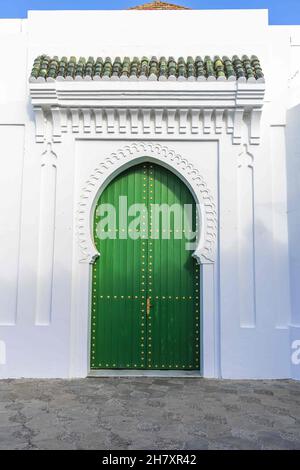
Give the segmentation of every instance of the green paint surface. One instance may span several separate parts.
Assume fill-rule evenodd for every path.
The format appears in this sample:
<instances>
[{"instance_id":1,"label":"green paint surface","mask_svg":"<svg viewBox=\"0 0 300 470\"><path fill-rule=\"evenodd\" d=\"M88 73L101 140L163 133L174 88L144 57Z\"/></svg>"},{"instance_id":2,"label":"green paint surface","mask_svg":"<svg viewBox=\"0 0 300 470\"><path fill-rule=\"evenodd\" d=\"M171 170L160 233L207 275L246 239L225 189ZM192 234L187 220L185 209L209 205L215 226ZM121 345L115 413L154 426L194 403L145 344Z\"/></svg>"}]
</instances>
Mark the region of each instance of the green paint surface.
<instances>
[{"instance_id":1,"label":"green paint surface","mask_svg":"<svg viewBox=\"0 0 300 470\"><path fill-rule=\"evenodd\" d=\"M192 250L186 250L187 232L195 230L196 218L196 206L192 195L184 183L173 173L161 166L151 163L144 163L128 169L117 176L105 189L98 200L94 216L94 240L100 255L93 267L92 284L91 369L163 369L188 370L199 369L199 327L200 323L199 278L199 268L192 255ZM157 209L157 204L177 205L182 208L181 223L177 223L174 214L164 219ZM141 204L139 211L120 222L119 196L126 196L128 207L134 204ZM116 208L116 223L108 226L103 223L106 213L99 214L99 207L104 204L110 204ZM184 223L187 204L190 208L192 217L189 225ZM106 233L109 229L110 238L99 237L100 229ZM135 215L139 216L140 225L134 225ZM152 307L147 310L147 298Z\"/></svg>"}]
</instances>

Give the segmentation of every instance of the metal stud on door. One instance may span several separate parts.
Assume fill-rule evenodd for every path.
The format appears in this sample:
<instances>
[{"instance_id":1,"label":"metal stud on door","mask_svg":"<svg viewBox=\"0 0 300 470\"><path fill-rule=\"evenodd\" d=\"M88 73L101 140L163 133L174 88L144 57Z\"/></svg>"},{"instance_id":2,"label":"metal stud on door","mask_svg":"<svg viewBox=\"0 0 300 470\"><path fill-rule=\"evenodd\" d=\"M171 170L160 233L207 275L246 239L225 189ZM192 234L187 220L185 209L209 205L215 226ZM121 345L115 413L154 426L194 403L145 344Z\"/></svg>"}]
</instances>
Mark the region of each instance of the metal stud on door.
<instances>
[{"instance_id":1,"label":"metal stud on door","mask_svg":"<svg viewBox=\"0 0 300 470\"><path fill-rule=\"evenodd\" d=\"M192 223L189 230L195 230L195 204L191 193L181 180L171 172L160 166L148 162L130 168L119 175L110 183L101 195L96 206L94 218L94 235L95 243L101 255L93 267L92 286L91 369L107 368L142 369L199 369L199 272L191 251L186 249L187 240L184 236L185 226L176 227L174 217L167 222L162 220L158 226L154 222L155 206L162 205L171 206L175 204L183 209L183 215L186 206L192 206ZM139 206L139 225L135 223L132 210L134 204ZM115 219L107 215L110 208L115 208Z\"/></svg>"},{"instance_id":2,"label":"metal stud on door","mask_svg":"<svg viewBox=\"0 0 300 470\"><path fill-rule=\"evenodd\" d=\"M151 312L148 321L148 334L147 367L153 369L185 369L190 370L199 369L199 277L198 267L192 255L192 251L188 247L188 243L192 241L196 226L196 209L194 200L189 190L180 179L171 172L160 166L149 164L149 203L150 209L149 216L150 236L149 240L148 291L152 303ZM191 220L186 224L189 215Z\"/></svg>"}]
</instances>

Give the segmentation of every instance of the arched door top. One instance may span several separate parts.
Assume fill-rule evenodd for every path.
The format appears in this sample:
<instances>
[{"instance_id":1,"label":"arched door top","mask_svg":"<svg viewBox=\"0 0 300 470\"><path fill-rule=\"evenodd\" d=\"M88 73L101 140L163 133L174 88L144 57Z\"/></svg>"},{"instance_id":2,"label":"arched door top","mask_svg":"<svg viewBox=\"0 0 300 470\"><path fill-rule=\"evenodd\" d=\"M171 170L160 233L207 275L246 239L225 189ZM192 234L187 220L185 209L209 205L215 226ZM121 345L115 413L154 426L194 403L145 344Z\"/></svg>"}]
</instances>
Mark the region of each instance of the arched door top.
<instances>
[{"instance_id":1,"label":"arched door top","mask_svg":"<svg viewBox=\"0 0 300 470\"><path fill-rule=\"evenodd\" d=\"M197 205L201 229L196 249L193 254L199 263L210 263L214 262L217 221L216 207L212 195L199 171L193 164L170 148L158 144L141 142L127 145L112 154L99 163L87 181L82 190L78 207L77 222L77 230L79 246L81 254L80 262L91 263L100 255L94 244L92 230L92 217L95 204L101 193L112 178L129 166L144 161L152 161L165 166L179 176L189 188L193 195Z\"/></svg>"}]
</instances>

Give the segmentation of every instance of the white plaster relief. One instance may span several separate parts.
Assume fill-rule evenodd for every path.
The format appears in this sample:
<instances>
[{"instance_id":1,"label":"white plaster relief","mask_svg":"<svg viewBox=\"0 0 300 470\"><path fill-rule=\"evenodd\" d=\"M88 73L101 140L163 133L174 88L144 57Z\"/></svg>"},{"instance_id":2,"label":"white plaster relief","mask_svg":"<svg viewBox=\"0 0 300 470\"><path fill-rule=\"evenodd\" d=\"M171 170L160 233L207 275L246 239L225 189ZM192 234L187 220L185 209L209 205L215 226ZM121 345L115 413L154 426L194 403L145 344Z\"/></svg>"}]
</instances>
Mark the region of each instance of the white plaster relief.
<instances>
[{"instance_id":1,"label":"white plaster relief","mask_svg":"<svg viewBox=\"0 0 300 470\"><path fill-rule=\"evenodd\" d=\"M229 109L226 111L226 115L227 133L229 134L233 134L234 128L234 111L233 109Z\"/></svg>"},{"instance_id":2,"label":"white plaster relief","mask_svg":"<svg viewBox=\"0 0 300 470\"><path fill-rule=\"evenodd\" d=\"M253 145L259 145L260 141L260 126L262 110L260 109L253 109L250 114L250 144Z\"/></svg>"},{"instance_id":3,"label":"white plaster relief","mask_svg":"<svg viewBox=\"0 0 300 470\"><path fill-rule=\"evenodd\" d=\"M253 156L248 150L247 144L238 157L237 181L238 227L238 254L239 276L239 301L240 323L241 327L248 328L254 328L256 324L256 299L255 276L255 254L254 197Z\"/></svg>"},{"instance_id":4,"label":"white plaster relief","mask_svg":"<svg viewBox=\"0 0 300 470\"><path fill-rule=\"evenodd\" d=\"M61 132L64 133L68 132L68 110L66 109L62 109L60 110L61 120Z\"/></svg>"},{"instance_id":5,"label":"white plaster relief","mask_svg":"<svg viewBox=\"0 0 300 470\"><path fill-rule=\"evenodd\" d=\"M37 284L37 292L35 322L36 325L49 325L51 321L52 299L53 271L55 230L56 180L56 164L57 156L53 151L50 143L48 143L47 148L42 155L41 171L40 192L39 238L38 249Z\"/></svg>"},{"instance_id":6,"label":"white plaster relief","mask_svg":"<svg viewBox=\"0 0 300 470\"><path fill-rule=\"evenodd\" d=\"M71 109L71 115L72 125L72 129L73 133L78 133L79 131L79 113L78 109ZM96 125L97 127L97 123L96 121Z\"/></svg>"},{"instance_id":7,"label":"white plaster relief","mask_svg":"<svg viewBox=\"0 0 300 470\"><path fill-rule=\"evenodd\" d=\"M264 83L216 82L185 82L172 84L163 82L145 82L141 90L133 81L122 82L118 89L111 82L75 82L31 83L30 89L33 106L36 111L36 140L42 142L45 129L44 120L51 116L53 123L53 142L61 141L61 133L66 132L68 119L72 120L72 131L76 133L103 134L103 136L114 135L116 139L121 135L153 136L178 134L184 140L197 135L214 136L226 132L233 135L233 144L241 145L242 127L247 120L251 144L260 144L260 124L265 88ZM250 112L251 119L246 119ZM80 108L83 112L77 113Z\"/></svg>"},{"instance_id":8,"label":"white plaster relief","mask_svg":"<svg viewBox=\"0 0 300 470\"><path fill-rule=\"evenodd\" d=\"M188 113L188 109L180 109L179 112L179 133L182 134L186 134L187 130L188 118L187 120Z\"/></svg>"},{"instance_id":9,"label":"white plaster relief","mask_svg":"<svg viewBox=\"0 0 300 470\"><path fill-rule=\"evenodd\" d=\"M203 124L203 130L204 134L210 134L212 127L212 114L213 110L211 109L206 109L202 112L204 113Z\"/></svg>"},{"instance_id":10,"label":"white plaster relief","mask_svg":"<svg viewBox=\"0 0 300 470\"><path fill-rule=\"evenodd\" d=\"M90 133L91 131L91 113L90 109L84 109L82 110L83 120L83 132L86 133Z\"/></svg>"},{"instance_id":11,"label":"white plaster relief","mask_svg":"<svg viewBox=\"0 0 300 470\"><path fill-rule=\"evenodd\" d=\"M172 108L167 110L167 132L168 134L172 134L175 132L176 124L176 117L175 119L176 113L176 109ZM198 113L199 115L199 112Z\"/></svg>"},{"instance_id":12,"label":"white plaster relief","mask_svg":"<svg viewBox=\"0 0 300 470\"><path fill-rule=\"evenodd\" d=\"M82 190L78 208L77 227L77 232L79 245L82 255L81 262L92 263L99 255L92 240L91 226L92 208L95 200L104 181L116 170L115 166L121 167L128 162L143 158L152 158L176 170L183 178L191 189L200 207L201 231L198 241L197 247L193 255L201 263L209 263L213 262L215 255L215 245L217 230L217 217L215 204L212 196L198 169L186 159L167 147L159 144L147 143L133 143L120 149L105 159L93 172Z\"/></svg>"},{"instance_id":13,"label":"white plaster relief","mask_svg":"<svg viewBox=\"0 0 300 470\"><path fill-rule=\"evenodd\" d=\"M199 118L200 110L198 109L191 109L191 133L194 134L195 134L199 133L200 129L200 116Z\"/></svg>"},{"instance_id":14,"label":"white plaster relief","mask_svg":"<svg viewBox=\"0 0 300 470\"><path fill-rule=\"evenodd\" d=\"M155 109L155 133L159 134L162 133L163 117L163 109Z\"/></svg>"},{"instance_id":15,"label":"white plaster relief","mask_svg":"<svg viewBox=\"0 0 300 470\"><path fill-rule=\"evenodd\" d=\"M243 116L244 112L243 109L236 109L234 112L234 116L233 121L234 119L233 132L233 144L241 144L242 140L242 132L243 120Z\"/></svg>"},{"instance_id":16,"label":"white plaster relief","mask_svg":"<svg viewBox=\"0 0 300 470\"><path fill-rule=\"evenodd\" d=\"M59 108L53 108L52 111L52 134L53 142L57 142L57 143L61 142L61 135L62 131L61 120L61 113Z\"/></svg>"},{"instance_id":17,"label":"white plaster relief","mask_svg":"<svg viewBox=\"0 0 300 470\"><path fill-rule=\"evenodd\" d=\"M223 130L223 121L224 109L216 109L215 114L215 130L216 134L222 134Z\"/></svg>"},{"instance_id":18,"label":"white plaster relief","mask_svg":"<svg viewBox=\"0 0 300 470\"><path fill-rule=\"evenodd\" d=\"M151 131L151 109L144 109L143 114L143 131L145 134L149 134Z\"/></svg>"},{"instance_id":19,"label":"white plaster relief","mask_svg":"<svg viewBox=\"0 0 300 470\"><path fill-rule=\"evenodd\" d=\"M137 134L139 129L138 124L139 124L138 117L138 109L130 109L131 125L131 133L133 134Z\"/></svg>"},{"instance_id":20,"label":"white plaster relief","mask_svg":"<svg viewBox=\"0 0 300 470\"><path fill-rule=\"evenodd\" d=\"M109 136L118 139L125 135L148 136L168 136L176 134L182 139L204 135L218 138L226 130L227 134L233 134L233 144L242 144L242 127L246 122L249 126L249 132L250 144L256 145L260 143L260 110L253 110L250 114L250 119L243 109L232 110L216 109L182 109L178 108L164 109L143 109L131 108L127 109L121 108L116 109L110 108L96 109L86 108L80 109L74 108L69 110L56 108L51 110L51 114L40 109L36 110L36 141L42 143L46 140L47 123L50 119L52 127L52 138L54 143L60 143L62 139L62 134L68 132L68 124L70 121L73 134L80 134L83 138L86 133L92 137L100 134L104 137Z\"/></svg>"},{"instance_id":21,"label":"white plaster relief","mask_svg":"<svg viewBox=\"0 0 300 470\"><path fill-rule=\"evenodd\" d=\"M36 131L36 142L39 143L43 143L45 139L46 125L46 119L44 115L43 109L40 107L36 107L35 110Z\"/></svg>"},{"instance_id":22,"label":"white plaster relief","mask_svg":"<svg viewBox=\"0 0 300 470\"><path fill-rule=\"evenodd\" d=\"M115 132L116 131L115 126L115 110L113 109L108 109L106 110L107 126L107 133L110 134ZM132 118L133 120L133 115Z\"/></svg>"}]
</instances>

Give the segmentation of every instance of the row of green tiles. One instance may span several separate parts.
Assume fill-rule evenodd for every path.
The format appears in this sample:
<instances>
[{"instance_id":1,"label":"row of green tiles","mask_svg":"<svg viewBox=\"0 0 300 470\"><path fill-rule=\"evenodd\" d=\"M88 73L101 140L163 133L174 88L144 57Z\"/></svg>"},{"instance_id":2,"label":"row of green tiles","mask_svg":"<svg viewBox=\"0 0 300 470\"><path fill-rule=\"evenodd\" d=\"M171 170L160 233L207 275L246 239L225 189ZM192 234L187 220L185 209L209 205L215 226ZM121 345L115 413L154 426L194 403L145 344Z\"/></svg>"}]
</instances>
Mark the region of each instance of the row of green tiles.
<instances>
[{"instance_id":1,"label":"row of green tiles","mask_svg":"<svg viewBox=\"0 0 300 470\"><path fill-rule=\"evenodd\" d=\"M87 59L82 57L77 61L76 57L67 58L63 56L60 60L56 55L52 58L48 56L42 55L35 59L30 77L37 78L39 77L46 78L68 77L73 78L77 76L84 77L88 76L93 77L97 76L100 77L145 76L170 77L168 76L195 77L214 77L218 78L223 77L227 78L234 77L239 78L243 77L248 78L263 78L263 74L259 59L255 56L243 56L241 60L238 56L233 56L231 61L226 55L221 59L218 55L213 59L207 55L204 60L199 56L195 58L189 56L186 60L181 57L176 61L172 56L168 60L163 56L159 60L155 57L149 58L145 57L141 58L135 58L131 61L129 57L125 57L123 62L119 56L113 60L109 57L103 60L100 56L95 60L92 56Z\"/></svg>"}]
</instances>

